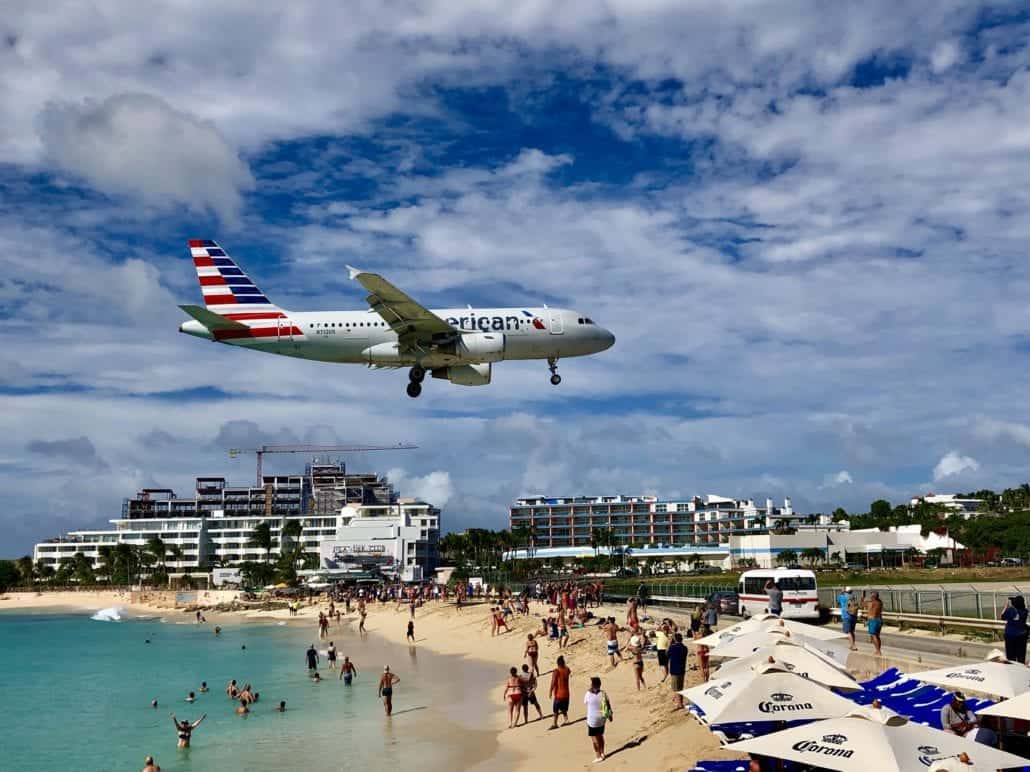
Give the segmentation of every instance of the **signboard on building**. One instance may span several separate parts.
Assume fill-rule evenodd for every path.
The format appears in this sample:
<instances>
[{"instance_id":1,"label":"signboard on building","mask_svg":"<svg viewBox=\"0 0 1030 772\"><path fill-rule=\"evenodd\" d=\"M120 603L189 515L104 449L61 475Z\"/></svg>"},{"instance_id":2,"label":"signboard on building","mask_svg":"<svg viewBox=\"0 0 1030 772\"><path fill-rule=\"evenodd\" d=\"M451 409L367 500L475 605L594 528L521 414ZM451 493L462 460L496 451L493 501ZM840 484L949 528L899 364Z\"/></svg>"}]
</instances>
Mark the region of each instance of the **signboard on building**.
<instances>
[{"instance_id":1,"label":"signboard on building","mask_svg":"<svg viewBox=\"0 0 1030 772\"><path fill-rule=\"evenodd\" d=\"M212 571L212 585L216 587L221 587L227 585L242 585L242 577L240 569L236 568L214 568Z\"/></svg>"}]
</instances>

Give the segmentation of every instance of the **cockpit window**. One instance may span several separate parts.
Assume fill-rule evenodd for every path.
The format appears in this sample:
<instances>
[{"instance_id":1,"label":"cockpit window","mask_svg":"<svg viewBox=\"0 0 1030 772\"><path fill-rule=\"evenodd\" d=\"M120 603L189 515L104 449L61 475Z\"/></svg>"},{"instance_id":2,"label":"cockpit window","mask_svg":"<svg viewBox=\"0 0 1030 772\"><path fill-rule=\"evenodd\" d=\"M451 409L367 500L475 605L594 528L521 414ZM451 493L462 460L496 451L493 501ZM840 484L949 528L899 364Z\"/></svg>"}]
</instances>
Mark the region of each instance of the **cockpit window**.
<instances>
[{"instance_id":1,"label":"cockpit window","mask_svg":"<svg viewBox=\"0 0 1030 772\"><path fill-rule=\"evenodd\" d=\"M589 325L593 325L594 323L592 319L588 318L586 318L585 321L585 323Z\"/></svg>"}]
</instances>

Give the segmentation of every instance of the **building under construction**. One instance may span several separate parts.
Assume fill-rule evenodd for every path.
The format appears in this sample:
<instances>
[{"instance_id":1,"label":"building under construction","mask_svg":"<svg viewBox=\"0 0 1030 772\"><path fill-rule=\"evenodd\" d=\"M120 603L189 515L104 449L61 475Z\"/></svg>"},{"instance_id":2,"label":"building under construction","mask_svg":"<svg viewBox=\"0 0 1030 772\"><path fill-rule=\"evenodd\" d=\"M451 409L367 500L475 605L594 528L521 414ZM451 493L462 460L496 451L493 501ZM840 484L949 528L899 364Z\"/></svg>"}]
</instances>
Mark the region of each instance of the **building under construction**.
<instances>
[{"instance_id":1,"label":"building under construction","mask_svg":"<svg viewBox=\"0 0 1030 772\"><path fill-rule=\"evenodd\" d=\"M283 549L282 529L288 521L297 520L301 525L299 544L305 553L318 556L323 542L335 540L348 530L356 513L363 520L389 517L417 530L418 537L410 540L410 565L419 565L424 572L436 567L441 511L428 502L400 498L386 478L372 472L350 473L342 462L313 462L306 465L303 475L261 475L261 485L230 486L224 477L197 477L193 495L181 498L169 488L146 488L123 502L121 517L111 520L114 529L69 532L67 536L36 544L34 560L54 566L80 552L93 561L95 568L101 568L100 547L124 542L142 548L156 535L173 551L167 565L170 571L179 572L266 558ZM272 541L267 553L249 542L255 527L267 522Z\"/></svg>"}]
</instances>

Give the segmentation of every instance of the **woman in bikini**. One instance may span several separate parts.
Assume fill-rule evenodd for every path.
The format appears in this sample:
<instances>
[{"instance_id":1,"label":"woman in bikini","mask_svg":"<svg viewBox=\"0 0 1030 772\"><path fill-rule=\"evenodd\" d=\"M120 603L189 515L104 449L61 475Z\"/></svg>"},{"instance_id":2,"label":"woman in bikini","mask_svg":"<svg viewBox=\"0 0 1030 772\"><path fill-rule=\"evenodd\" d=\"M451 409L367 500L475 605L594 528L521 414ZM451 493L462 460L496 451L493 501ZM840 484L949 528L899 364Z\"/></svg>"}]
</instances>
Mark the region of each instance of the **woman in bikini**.
<instances>
[{"instance_id":1,"label":"woman in bikini","mask_svg":"<svg viewBox=\"0 0 1030 772\"><path fill-rule=\"evenodd\" d=\"M195 730L206 717L206 713L202 715L200 719L192 723L187 720L178 721L174 713L170 713L178 735L178 748L189 748L192 731Z\"/></svg>"},{"instance_id":2,"label":"woman in bikini","mask_svg":"<svg viewBox=\"0 0 1030 772\"><path fill-rule=\"evenodd\" d=\"M529 661L530 668L536 675L540 675L538 663L538 657L539 653L538 644L531 632L527 637L527 642L524 655Z\"/></svg>"},{"instance_id":3,"label":"woman in bikini","mask_svg":"<svg viewBox=\"0 0 1030 772\"><path fill-rule=\"evenodd\" d=\"M522 683L518 676L518 671L514 666L510 670L510 675L506 682L504 693L504 699L508 706L509 712L509 728L514 728L517 724L523 698Z\"/></svg>"}]
</instances>

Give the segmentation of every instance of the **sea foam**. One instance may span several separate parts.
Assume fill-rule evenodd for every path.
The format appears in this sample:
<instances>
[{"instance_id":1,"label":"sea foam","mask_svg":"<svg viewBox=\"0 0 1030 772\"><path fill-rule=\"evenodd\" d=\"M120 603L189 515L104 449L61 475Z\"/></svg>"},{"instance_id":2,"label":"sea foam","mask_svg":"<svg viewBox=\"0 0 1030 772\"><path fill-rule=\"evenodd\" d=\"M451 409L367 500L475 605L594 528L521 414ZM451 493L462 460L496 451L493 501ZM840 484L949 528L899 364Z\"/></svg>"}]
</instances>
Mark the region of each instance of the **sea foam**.
<instances>
[{"instance_id":1,"label":"sea foam","mask_svg":"<svg viewBox=\"0 0 1030 772\"><path fill-rule=\"evenodd\" d=\"M95 614L91 616L91 620L110 622L118 622L124 620L125 608L118 606L114 606L99 610Z\"/></svg>"}]
</instances>

